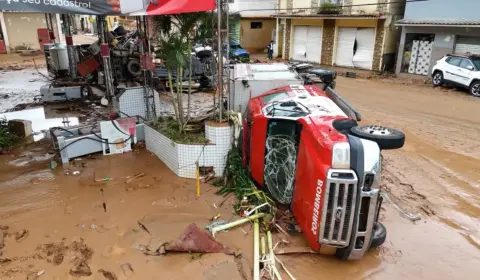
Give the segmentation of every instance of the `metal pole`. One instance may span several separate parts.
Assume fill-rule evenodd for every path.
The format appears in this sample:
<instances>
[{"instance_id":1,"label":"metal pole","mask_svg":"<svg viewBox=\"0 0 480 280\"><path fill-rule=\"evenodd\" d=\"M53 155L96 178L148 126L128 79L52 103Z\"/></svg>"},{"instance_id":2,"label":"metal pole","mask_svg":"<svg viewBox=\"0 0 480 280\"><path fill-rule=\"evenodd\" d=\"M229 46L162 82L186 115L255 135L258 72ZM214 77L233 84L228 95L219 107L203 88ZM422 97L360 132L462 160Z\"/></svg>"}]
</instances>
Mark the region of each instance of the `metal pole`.
<instances>
[{"instance_id":1,"label":"metal pole","mask_svg":"<svg viewBox=\"0 0 480 280\"><path fill-rule=\"evenodd\" d=\"M118 103L114 97L115 92L113 82L112 70L111 66L110 55L110 51L108 43L106 39L106 32L108 32L105 25L106 24L105 20L105 16L97 16L97 22L99 34L101 45L101 51L103 59L103 63L105 82L107 99L112 100L114 110L118 110Z\"/></svg>"},{"instance_id":2,"label":"metal pole","mask_svg":"<svg viewBox=\"0 0 480 280\"><path fill-rule=\"evenodd\" d=\"M231 81L230 72L230 66L229 68L230 62L230 54L229 56L230 48L230 35L229 20L230 16L229 11L229 3L230 2L226 1L226 17L227 15L226 22L226 31L227 29L226 36L227 49L226 58L227 65L226 69L227 87L228 108L231 110L232 108L230 102L231 101L230 94L230 79Z\"/></svg>"},{"instance_id":3,"label":"metal pole","mask_svg":"<svg viewBox=\"0 0 480 280\"><path fill-rule=\"evenodd\" d=\"M67 52L68 56L70 80L72 81L75 80L76 76L76 64L74 50L73 39L71 31L71 23L70 16L65 14L62 15L63 19L65 32L65 37L67 48Z\"/></svg>"},{"instance_id":4,"label":"metal pole","mask_svg":"<svg viewBox=\"0 0 480 280\"><path fill-rule=\"evenodd\" d=\"M223 90L223 56L222 49L223 51L222 40L222 0L217 0L217 31L218 49L218 53L217 57L218 63L218 82L219 104L218 102L219 110L219 115L220 123L222 120L222 110L223 102L222 104Z\"/></svg>"}]
</instances>

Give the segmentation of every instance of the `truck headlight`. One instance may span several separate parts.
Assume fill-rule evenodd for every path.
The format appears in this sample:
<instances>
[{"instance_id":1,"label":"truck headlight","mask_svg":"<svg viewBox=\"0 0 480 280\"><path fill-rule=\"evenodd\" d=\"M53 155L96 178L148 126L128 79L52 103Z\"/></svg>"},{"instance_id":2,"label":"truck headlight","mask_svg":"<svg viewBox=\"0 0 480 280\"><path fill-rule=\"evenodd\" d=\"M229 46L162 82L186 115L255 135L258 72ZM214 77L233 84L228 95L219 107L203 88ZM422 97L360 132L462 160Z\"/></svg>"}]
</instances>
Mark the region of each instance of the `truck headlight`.
<instances>
[{"instance_id":1,"label":"truck headlight","mask_svg":"<svg viewBox=\"0 0 480 280\"><path fill-rule=\"evenodd\" d=\"M349 143L344 142L346 143L338 143L333 145L332 162L332 168L341 169L349 169L350 167L350 147Z\"/></svg>"}]
</instances>

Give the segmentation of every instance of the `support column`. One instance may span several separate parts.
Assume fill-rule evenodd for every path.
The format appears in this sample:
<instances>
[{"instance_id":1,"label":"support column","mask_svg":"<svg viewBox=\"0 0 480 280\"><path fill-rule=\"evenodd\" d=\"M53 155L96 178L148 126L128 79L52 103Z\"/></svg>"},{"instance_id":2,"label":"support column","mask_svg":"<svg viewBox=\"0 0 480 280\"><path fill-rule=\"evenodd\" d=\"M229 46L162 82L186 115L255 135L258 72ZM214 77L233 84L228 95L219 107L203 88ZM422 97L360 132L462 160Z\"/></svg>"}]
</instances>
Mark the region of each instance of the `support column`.
<instances>
[{"instance_id":1,"label":"support column","mask_svg":"<svg viewBox=\"0 0 480 280\"><path fill-rule=\"evenodd\" d=\"M4 37L3 39L5 43L5 48L6 46L7 53L10 53L10 46L8 34L4 17L4 13L2 12L0 12L0 25L2 29L3 37Z\"/></svg>"},{"instance_id":2,"label":"support column","mask_svg":"<svg viewBox=\"0 0 480 280\"><path fill-rule=\"evenodd\" d=\"M70 16L66 14L62 15L65 29L65 39L67 46L67 50L69 62L69 68L70 80L75 80L77 75L76 62L75 55L75 51L73 43L73 39L71 31L71 23Z\"/></svg>"},{"instance_id":3,"label":"support column","mask_svg":"<svg viewBox=\"0 0 480 280\"><path fill-rule=\"evenodd\" d=\"M107 98L113 106L113 110L116 111L119 109L118 102L115 97L115 91L113 83L112 66L111 68L110 52L109 45L106 38L106 34L107 30L105 24L105 16L97 16L97 20L98 30L101 46L101 51L103 59L103 65Z\"/></svg>"},{"instance_id":4,"label":"support column","mask_svg":"<svg viewBox=\"0 0 480 280\"><path fill-rule=\"evenodd\" d=\"M280 25L280 20L278 17L276 20L275 39L275 41L273 57L276 58L279 56L279 43Z\"/></svg>"}]
</instances>

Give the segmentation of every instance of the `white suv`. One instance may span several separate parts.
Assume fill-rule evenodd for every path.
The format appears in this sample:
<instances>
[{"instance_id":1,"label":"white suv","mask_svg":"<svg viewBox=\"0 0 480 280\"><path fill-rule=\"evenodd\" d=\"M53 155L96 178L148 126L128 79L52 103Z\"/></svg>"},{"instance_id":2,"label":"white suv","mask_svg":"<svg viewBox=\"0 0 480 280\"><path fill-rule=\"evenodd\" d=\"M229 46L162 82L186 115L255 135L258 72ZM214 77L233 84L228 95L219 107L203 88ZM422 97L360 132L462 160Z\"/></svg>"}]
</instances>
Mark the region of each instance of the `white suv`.
<instances>
[{"instance_id":1,"label":"white suv","mask_svg":"<svg viewBox=\"0 0 480 280\"><path fill-rule=\"evenodd\" d=\"M447 55L435 63L432 72L432 82L434 86L441 86L445 83L451 84L469 89L470 93L475 96L480 97L480 56L476 56L470 55L466 56L456 55Z\"/></svg>"}]
</instances>

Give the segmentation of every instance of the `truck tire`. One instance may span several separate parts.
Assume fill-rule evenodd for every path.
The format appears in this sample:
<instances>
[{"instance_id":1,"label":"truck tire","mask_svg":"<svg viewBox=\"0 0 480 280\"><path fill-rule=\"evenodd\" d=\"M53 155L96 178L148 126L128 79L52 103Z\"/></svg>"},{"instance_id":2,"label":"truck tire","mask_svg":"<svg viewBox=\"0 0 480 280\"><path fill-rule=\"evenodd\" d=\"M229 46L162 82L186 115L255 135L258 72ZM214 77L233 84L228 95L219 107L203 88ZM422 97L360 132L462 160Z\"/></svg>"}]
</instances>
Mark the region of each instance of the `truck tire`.
<instances>
[{"instance_id":1,"label":"truck tire","mask_svg":"<svg viewBox=\"0 0 480 280\"><path fill-rule=\"evenodd\" d=\"M381 150L386 150L399 149L403 147L405 142L405 134L398 130L391 128L381 126L372 125L368 126L357 126L350 129L351 134L363 139L370 140L377 143Z\"/></svg>"},{"instance_id":2,"label":"truck tire","mask_svg":"<svg viewBox=\"0 0 480 280\"><path fill-rule=\"evenodd\" d=\"M385 227L382 223L378 222L376 224L375 222L374 228L372 234L371 242L370 244L370 248L377 248L381 246L386 240L387 232Z\"/></svg>"}]
</instances>

